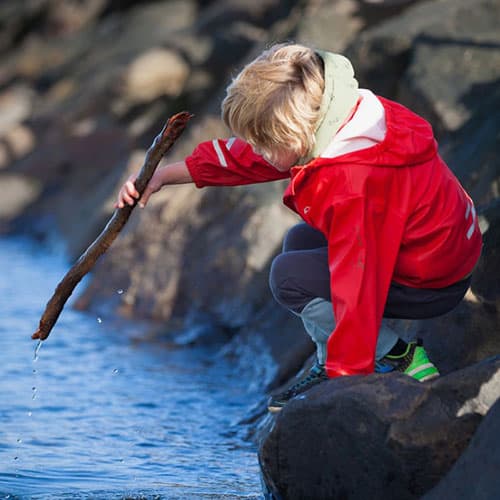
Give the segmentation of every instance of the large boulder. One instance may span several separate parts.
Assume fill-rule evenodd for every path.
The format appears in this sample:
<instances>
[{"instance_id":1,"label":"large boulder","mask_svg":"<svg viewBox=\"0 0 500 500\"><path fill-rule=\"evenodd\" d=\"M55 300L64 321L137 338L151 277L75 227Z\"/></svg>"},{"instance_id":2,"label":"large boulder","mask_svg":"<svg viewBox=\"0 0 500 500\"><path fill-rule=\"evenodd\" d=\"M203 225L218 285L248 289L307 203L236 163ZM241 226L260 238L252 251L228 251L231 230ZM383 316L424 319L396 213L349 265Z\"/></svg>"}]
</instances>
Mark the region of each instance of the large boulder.
<instances>
[{"instance_id":1,"label":"large boulder","mask_svg":"<svg viewBox=\"0 0 500 500\"><path fill-rule=\"evenodd\" d=\"M326 499L416 499L429 490L447 473L466 447L484 416L500 396L500 355L428 383L421 383L401 374L344 377L327 381L291 401L278 415L271 430L261 445L259 459L268 492L276 498L291 499L305 498Z\"/></svg>"},{"instance_id":2,"label":"large boulder","mask_svg":"<svg viewBox=\"0 0 500 500\"><path fill-rule=\"evenodd\" d=\"M483 248L481 257L474 272L471 286L473 294L478 297L479 301L486 305L490 312L495 311L500 312L500 281L498 278L500 275L500 198L497 198L481 211L481 216L484 222L485 228L483 236Z\"/></svg>"},{"instance_id":3,"label":"large boulder","mask_svg":"<svg viewBox=\"0 0 500 500\"><path fill-rule=\"evenodd\" d=\"M483 86L500 78L500 52L498 48L498 21L500 17L500 3L496 0L477 0L472 8L468 0L434 0L414 4L402 14L363 32L349 48L348 53L354 64L361 86L366 86L385 96L399 100L432 121L433 125L439 134L460 128L470 116L471 112L484 97ZM466 95L470 96L467 102L463 100Z\"/></svg>"},{"instance_id":4,"label":"large boulder","mask_svg":"<svg viewBox=\"0 0 500 500\"><path fill-rule=\"evenodd\" d=\"M500 483L498 475L500 468L500 400L497 400L481 423L467 448L449 472L438 485L427 494L423 496L421 500L441 500L445 498L451 498L455 500L493 500L498 498Z\"/></svg>"}]
</instances>

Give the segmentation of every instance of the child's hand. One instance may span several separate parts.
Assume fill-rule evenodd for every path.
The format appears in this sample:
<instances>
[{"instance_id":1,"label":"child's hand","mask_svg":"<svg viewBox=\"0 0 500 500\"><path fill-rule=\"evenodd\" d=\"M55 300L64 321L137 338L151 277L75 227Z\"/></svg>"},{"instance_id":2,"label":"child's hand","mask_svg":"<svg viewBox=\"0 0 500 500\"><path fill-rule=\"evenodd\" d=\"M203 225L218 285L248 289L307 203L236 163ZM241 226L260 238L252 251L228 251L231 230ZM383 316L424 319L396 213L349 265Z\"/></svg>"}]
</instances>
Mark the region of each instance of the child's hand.
<instances>
[{"instance_id":1,"label":"child's hand","mask_svg":"<svg viewBox=\"0 0 500 500\"><path fill-rule=\"evenodd\" d=\"M160 190L164 183L162 177L161 169L156 170L144 191L142 197L140 197L139 193L135 187L134 182L137 177L137 174L131 175L121 188L119 192L117 201L115 204L115 208L123 208L125 204L132 205L140 198L138 205L142 208L144 208L152 194Z\"/></svg>"},{"instance_id":2,"label":"child's hand","mask_svg":"<svg viewBox=\"0 0 500 500\"><path fill-rule=\"evenodd\" d=\"M123 185L120 190L118 196L117 202L115 204L115 208L124 208L125 204L134 205L135 201L139 198L139 194L135 187L134 182L137 176L136 174L132 174Z\"/></svg>"},{"instance_id":3,"label":"child's hand","mask_svg":"<svg viewBox=\"0 0 500 500\"><path fill-rule=\"evenodd\" d=\"M131 175L121 188L119 192L115 208L122 208L127 204L132 206L139 199L138 205L142 208L146 205L151 195L161 189L164 185L189 183L193 182L191 175L184 161L180 161L173 163L163 165L157 168L145 189L141 197L135 187L134 182L137 178L137 174Z\"/></svg>"}]
</instances>

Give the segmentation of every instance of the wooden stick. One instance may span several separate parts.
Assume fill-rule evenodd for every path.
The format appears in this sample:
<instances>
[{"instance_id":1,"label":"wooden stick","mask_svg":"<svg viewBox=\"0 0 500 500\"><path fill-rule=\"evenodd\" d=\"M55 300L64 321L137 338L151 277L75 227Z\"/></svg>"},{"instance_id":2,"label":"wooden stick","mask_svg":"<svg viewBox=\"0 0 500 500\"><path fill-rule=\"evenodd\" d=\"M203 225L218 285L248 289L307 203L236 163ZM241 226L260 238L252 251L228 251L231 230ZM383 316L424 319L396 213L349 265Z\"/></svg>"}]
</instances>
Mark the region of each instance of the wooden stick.
<instances>
[{"instance_id":1,"label":"wooden stick","mask_svg":"<svg viewBox=\"0 0 500 500\"><path fill-rule=\"evenodd\" d=\"M103 231L79 258L56 287L54 294L47 304L44 312L40 320L38 330L32 334L32 339L44 340L48 337L64 306L76 286L95 264L97 260L110 246L129 218L133 209L137 203L137 199L133 205L127 205L116 209ZM154 173L159 163L162 158L182 133L192 115L187 112L181 112L171 117L167 122L160 133L156 136L145 157L144 163L134 183L137 190L141 196Z\"/></svg>"}]
</instances>

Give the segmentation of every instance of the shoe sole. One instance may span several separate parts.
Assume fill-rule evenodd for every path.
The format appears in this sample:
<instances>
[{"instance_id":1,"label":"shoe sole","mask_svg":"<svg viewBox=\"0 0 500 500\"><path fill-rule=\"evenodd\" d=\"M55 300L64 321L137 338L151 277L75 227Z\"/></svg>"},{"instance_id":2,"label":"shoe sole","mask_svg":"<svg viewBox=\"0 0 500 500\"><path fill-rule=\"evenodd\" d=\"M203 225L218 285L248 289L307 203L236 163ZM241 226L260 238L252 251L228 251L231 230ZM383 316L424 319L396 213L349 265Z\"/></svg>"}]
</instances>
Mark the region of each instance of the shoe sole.
<instances>
[{"instance_id":1,"label":"shoe sole","mask_svg":"<svg viewBox=\"0 0 500 500\"><path fill-rule=\"evenodd\" d=\"M441 375L438 373L433 373L426 376L419 380L419 382L425 382L439 377Z\"/></svg>"},{"instance_id":2,"label":"shoe sole","mask_svg":"<svg viewBox=\"0 0 500 500\"><path fill-rule=\"evenodd\" d=\"M268 406L268 411L271 413L278 413L284 408L282 407L272 406Z\"/></svg>"}]
</instances>

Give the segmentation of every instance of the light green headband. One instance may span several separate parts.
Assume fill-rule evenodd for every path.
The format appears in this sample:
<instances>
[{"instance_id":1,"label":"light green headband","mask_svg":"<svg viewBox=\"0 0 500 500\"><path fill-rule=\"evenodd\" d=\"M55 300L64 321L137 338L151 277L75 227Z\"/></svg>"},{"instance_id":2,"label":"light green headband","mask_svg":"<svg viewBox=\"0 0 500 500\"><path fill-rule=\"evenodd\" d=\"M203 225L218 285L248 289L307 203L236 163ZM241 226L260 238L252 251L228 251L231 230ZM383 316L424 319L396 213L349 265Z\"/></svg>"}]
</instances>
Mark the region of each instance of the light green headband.
<instances>
[{"instance_id":1,"label":"light green headband","mask_svg":"<svg viewBox=\"0 0 500 500\"><path fill-rule=\"evenodd\" d=\"M324 91L320 108L320 116L315 133L316 141L315 145L307 161L313 158L320 156L349 115L351 111L356 104L359 97L358 88L358 83L354 76L354 70L349 60L345 57L341 55L329 52L317 50L316 52L322 59L324 63Z\"/></svg>"}]
</instances>

